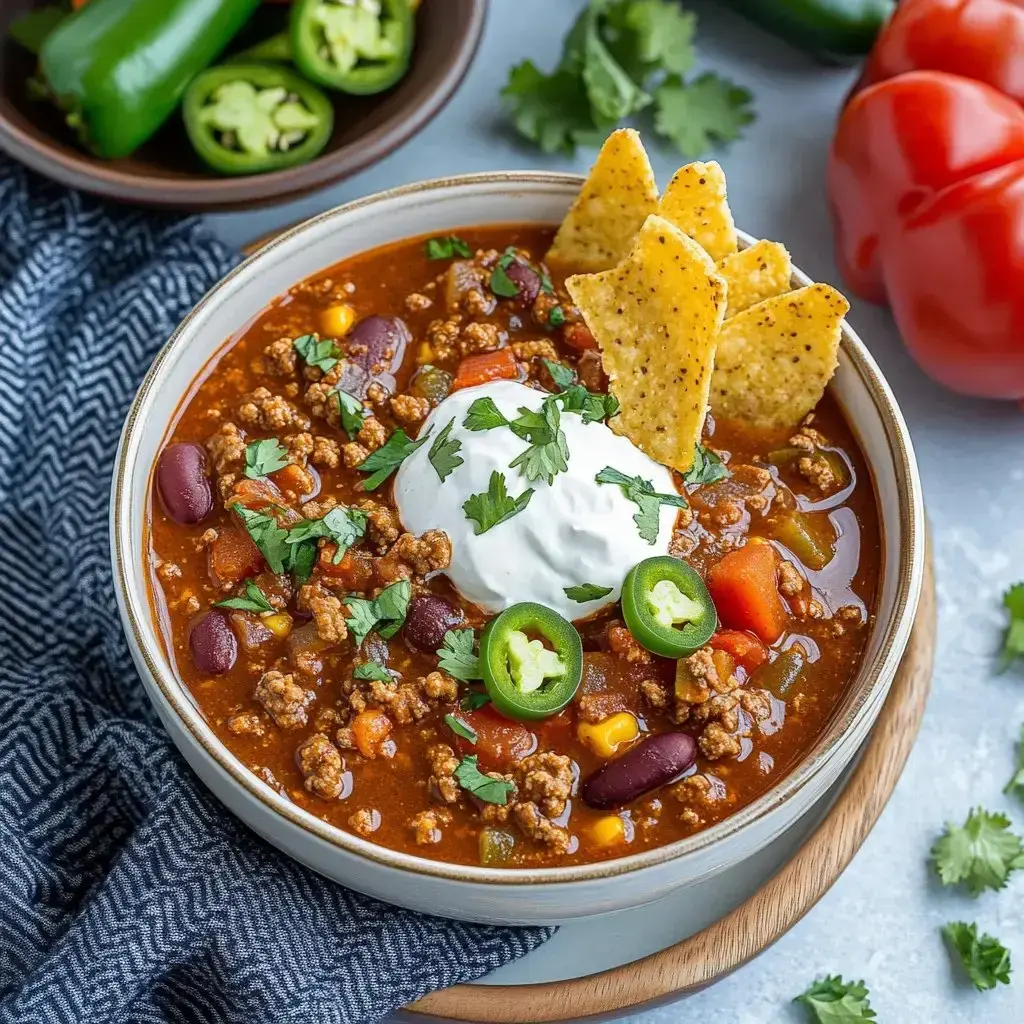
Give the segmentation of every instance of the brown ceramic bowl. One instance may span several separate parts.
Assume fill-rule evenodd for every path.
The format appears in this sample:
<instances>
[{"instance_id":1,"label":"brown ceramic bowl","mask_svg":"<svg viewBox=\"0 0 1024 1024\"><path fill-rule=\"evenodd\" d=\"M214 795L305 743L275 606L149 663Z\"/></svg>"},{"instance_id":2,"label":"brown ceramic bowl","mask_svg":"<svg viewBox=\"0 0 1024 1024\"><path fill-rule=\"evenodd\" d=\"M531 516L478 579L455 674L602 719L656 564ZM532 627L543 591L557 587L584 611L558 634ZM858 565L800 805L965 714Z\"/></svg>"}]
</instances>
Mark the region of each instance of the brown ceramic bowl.
<instances>
[{"instance_id":1,"label":"brown ceramic bowl","mask_svg":"<svg viewBox=\"0 0 1024 1024\"><path fill-rule=\"evenodd\" d=\"M175 115L161 131L130 158L105 162L81 150L56 108L27 98L26 81L35 71L35 59L6 38L6 26L13 17L34 6L32 0L6 0L0 7L0 148L38 172L69 186L119 200L154 206L193 210L222 210L283 201L317 189L351 175L387 155L423 128L446 105L469 68L483 32L487 0L427 0L417 13L417 36L409 72L394 89L376 96L358 97L335 94L336 125L326 151L310 164L273 173L235 178L217 176L203 167L191 149L179 117Z\"/></svg>"}]
</instances>

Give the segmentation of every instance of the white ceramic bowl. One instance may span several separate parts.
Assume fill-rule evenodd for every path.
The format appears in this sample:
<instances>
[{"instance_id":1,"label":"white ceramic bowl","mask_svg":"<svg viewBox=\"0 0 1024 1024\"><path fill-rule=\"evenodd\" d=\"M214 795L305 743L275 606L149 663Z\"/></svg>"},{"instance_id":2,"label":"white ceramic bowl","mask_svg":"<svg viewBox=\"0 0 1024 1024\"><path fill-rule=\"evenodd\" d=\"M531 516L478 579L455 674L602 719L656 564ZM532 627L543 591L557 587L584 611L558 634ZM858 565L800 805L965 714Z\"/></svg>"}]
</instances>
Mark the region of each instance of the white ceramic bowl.
<instances>
[{"instance_id":1,"label":"white ceramic bowl","mask_svg":"<svg viewBox=\"0 0 1024 1024\"><path fill-rule=\"evenodd\" d=\"M578 176L517 172L471 175L411 185L352 202L307 221L268 244L219 283L190 313L155 360L128 414L115 467L111 525L113 568L124 629L145 688L174 742L203 781L230 810L275 846L326 876L384 900L434 914L492 923L548 923L636 906L706 878L752 855L789 827L830 787L861 745L882 704L908 640L921 589L924 558L923 506L917 469L905 423L873 359L851 329L845 329L839 367L832 386L853 425L873 470L884 537L883 580L866 657L827 729L804 760L765 795L716 826L670 845L611 861L579 866L510 870L446 864L383 848L323 822L264 785L218 741L164 654L146 598L147 556L143 548L152 466L172 426L178 404L197 375L228 339L278 295L322 268L368 249L414 235L443 233L467 225L559 221L581 185ZM797 270L794 285L809 283Z\"/></svg>"}]
</instances>

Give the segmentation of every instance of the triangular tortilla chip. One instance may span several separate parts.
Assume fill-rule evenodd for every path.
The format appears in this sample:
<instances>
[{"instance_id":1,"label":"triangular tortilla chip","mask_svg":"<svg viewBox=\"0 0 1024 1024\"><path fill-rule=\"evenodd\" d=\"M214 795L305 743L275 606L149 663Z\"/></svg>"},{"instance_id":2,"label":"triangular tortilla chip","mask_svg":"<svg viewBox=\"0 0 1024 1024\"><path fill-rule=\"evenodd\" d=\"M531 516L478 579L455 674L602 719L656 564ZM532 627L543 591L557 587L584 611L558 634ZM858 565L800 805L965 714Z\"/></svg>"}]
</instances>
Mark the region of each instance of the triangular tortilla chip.
<instances>
[{"instance_id":1,"label":"triangular tortilla chip","mask_svg":"<svg viewBox=\"0 0 1024 1024\"><path fill-rule=\"evenodd\" d=\"M759 427L793 427L818 404L837 366L842 320L850 306L846 299L830 285L814 284L761 302L726 320L719 335L710 399L715 416L743 420Z\"/></svg>"},{"instance_id":2,"label":"triangular tortilla chip","mask_svg":"<svg viewBox=\"0 0 1024 1024\"><path fill-rule=\"evenodd\" d=\"M658 199L657 184L647 155L636 130L622 129L612 133L605 142L580 192L562 223L546 256L547 261L562 264L574 270L589 273L610 269L626 258L646 217L655 211Z\"/></svg>"},{"instance_id":3,"label":"triangular tortilla chip","mask_svg":"<svg viewBox=\"0 0 1024 1024\"><path fill-rule=\"evenodd\" d=\"M722 325L726 302L725 285L706 252L676 227L661 217L651 216L645 221L630 256L619 266L598 274L572 276L565 285L598 343L611 391L621 404L621 414L610 421L611 429L625 436L656 461L683 472L690 468L706 415L717 336Z\"/></svg>"},{"instance_id":4,"label":"triangular tortilla chip","mask_svg":"<svg viewBox=\"0 0 1024 1024\"><path fill-rule=\"evenodd\" d=\"M737 251L737 235L732 215L727 202L726 181L724 173L716 161L706 163L694 162L684 165L673 176L657 208L657 213L674 224L706 250L716 262Z\"/></svg>"},{"instance_id":5,"label":"triangular tortilla chip","mask_svg":"<svg viewBox=\"0 0 1024 1024\"><path fill-rule=\"evenodd\" d=\"M760 240L745 249L726 257L718 263L718 271L726 281L728 290L728 306L726 314L728 318L765 299L790 291L792 267L789 254L783 245L775 242Z\"/></svg>"}]
</instances>

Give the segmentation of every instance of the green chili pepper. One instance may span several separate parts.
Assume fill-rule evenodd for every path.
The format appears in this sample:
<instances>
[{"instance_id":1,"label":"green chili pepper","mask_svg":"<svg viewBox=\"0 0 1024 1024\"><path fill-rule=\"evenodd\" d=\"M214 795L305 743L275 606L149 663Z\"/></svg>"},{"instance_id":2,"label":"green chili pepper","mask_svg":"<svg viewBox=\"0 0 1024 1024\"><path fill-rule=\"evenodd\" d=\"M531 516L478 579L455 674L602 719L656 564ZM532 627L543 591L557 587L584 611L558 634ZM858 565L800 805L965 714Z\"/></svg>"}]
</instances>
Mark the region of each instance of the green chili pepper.
<instances>
[{"instance_id":1,"label":"green chili pepper","mask_svg":"<svg viewBox=\"0 0 1024 1024\"><path fill-rule=\"evenodd\" d=\"M771 523L771 536L783 544L808 568L817 571L823 569L834 556L835 535L827 518L823 519L820 515L813 520L805 514L795 511L781 516ZM824 530L829 530L830 536L826 539Z\"/></svg>"},{"instance_id":2,"label":"green chili pepper","mask_svg":"<svg viewBox=\"0 0 1024 1024\"><path fill-rule=\"evenodd\" d=\"M682 658L705 644L717 627L717 612L706 585L698 573L681 560L668 556L656 556L638 563L627 575L623 585L621 599L623 614L626 624L636 641L653 653L675 659Z\"/></svg>"},{"instance_id":3,"label":"green chili pepper","mask_svg":"<svg viewBox=\"0 0 1024 1024\"><path fill-rule=\"evenodd\" d=\"M333 125L333 106L321 91L287 68L267 65L227 64L204 72L195 79L185 95L183 114L190 140L199 157L215 171L226 174L251 174L276 170L308 162L323 150L329 140Z\"/></svg>"},{"instance_id":4,"label":"green chili pepper","mask_svg":"<svg viewBox=\"0 0 1024 1024\"><path fill-rule=\"evenodd\" d=\"M771 662L761 666L752 673L748 682L750 687L766 690L780 698L784 698L799 678L806 662L806 654L800 646L794 645L782 652Z\"/></svg>"},{"instance_id":5,"label":"green chili pepper","mask_svg":"<svg viewBox=\"0 0 1024 1024\"><path fill-rule=\"evenodd\" d=\"M290 35L289 31L282 31L230 56L225 62L233 64L244 63L282 63L286 64L292 62L292 52Z\"/></svg>"},{"instance_id":6,"label":"green chili pepper","mask_svg":"<svg viewBox=\"0 0 1024 1024\"><path fill-rule=\"evenodd\" d=\"M133 0L93 0L65 19L44 39L39 54L40 77L45 90L67 115L67 121L85 146L101 158L127 157L167 121L196 75L216 59L257 8L261 0L162 0L158 3Z\"/></svg>"},{"instance_id":7,"label":"green chili pepper","mask_svg":"<svg viewBox=\"0 0 1024 1024\"><path fill-rule=\"evenodd\" d=\"M895 9L895 0L728 0L731 6L762 27L799 47L831 62L865 56L882 28Z\"/></svg>"},{"instance_id":8,"label":"green chili pepper","mask_svg":"<svg viewBox=\"0 0 1024 1024\"><path fill-rule=\"evenodd\" d=\"M352 94L363 95L378 93L391 87L404 75L409 63L414 34L414 16L408 0L299 0L293 6L290 27L293 57L297 67L307 78L325 87Z\"/></svg>"},{"instance_id":9,"label":"green chili pepper","mask_svg":"<svg viewBox=\"0 0 1024 1024\"><path fill-rule=\"evenodd\" d=\"M479 655L485 686L496 709L507 717L519 720L536 720L557 713L571 701L582 679L583 657L581 637L571 623L552 610L540 604L525 602L508 608L489 623L481 635Z\"/></svg>"}]
</instances>

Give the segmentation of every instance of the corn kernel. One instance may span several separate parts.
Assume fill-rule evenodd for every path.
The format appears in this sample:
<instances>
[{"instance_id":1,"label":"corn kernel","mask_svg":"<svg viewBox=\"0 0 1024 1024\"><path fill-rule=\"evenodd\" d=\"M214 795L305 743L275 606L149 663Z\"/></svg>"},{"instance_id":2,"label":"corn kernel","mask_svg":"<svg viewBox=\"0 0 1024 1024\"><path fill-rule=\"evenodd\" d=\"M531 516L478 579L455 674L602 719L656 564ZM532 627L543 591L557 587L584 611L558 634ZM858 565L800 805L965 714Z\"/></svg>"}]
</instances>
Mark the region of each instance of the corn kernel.
<instances>
[{"instance_id":1,"label":"corn kernel","mask_svg":"<svg viewBox=\"0 0 1024 1024\"><path fill-rule=\"evenodd\" d=\"M321 323L325 336L336 338L343 337L351 328L355 320L355 311L351 305L344 303L332 306L324 310L321 316Z\"/></svg>"},{"instance_id":2,"label":"corn kernel","mask_svg":"<svg viewBox=\"0 0 1024 1024\"><path fill-rule=\"evenodd\" d=\"M600 757L611 758L620 746L630 743L638 737L640 731L637 719L628 712L619 712L595 724L580 722L577 731L579 739Z\"/></svg>"},{"instance_id":3,"label":"corn kernel","mask_svg":"<svg viewBox=\"0 0 1024 1024\"><path fill-rule=\"evenodd\" d=\"M422 365L430 364L435 360L434 352L430 344L424 341L420 345L418 351L418 362Z\"/></svg>"},{"instance_id":4,"label":"corn kernel","mask_svg":"<svg viewBox=\"0 0 1024 1024\"><path fill-rule=\"evenodd\" d=\"M267 616L262 619L262 624L268 628L278 640L287 637L292 627L292 619L287 613L278 613Z\"/></svg>"},{"instance_id":5,"label":"corn kernel","mask_svg":"<svg viewBox=\"0 0 1024 1024\"><path fill-rule=\"evenodd\" d=\"M591 836L596 843L601 846L610 846L619 844L627 841L627 834L626 823L620 815L610 815L598 819L591 828Z\"/></svg>"}]
</instances>

